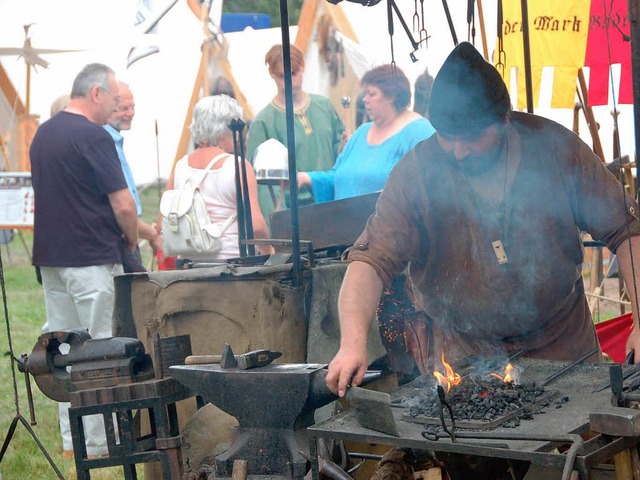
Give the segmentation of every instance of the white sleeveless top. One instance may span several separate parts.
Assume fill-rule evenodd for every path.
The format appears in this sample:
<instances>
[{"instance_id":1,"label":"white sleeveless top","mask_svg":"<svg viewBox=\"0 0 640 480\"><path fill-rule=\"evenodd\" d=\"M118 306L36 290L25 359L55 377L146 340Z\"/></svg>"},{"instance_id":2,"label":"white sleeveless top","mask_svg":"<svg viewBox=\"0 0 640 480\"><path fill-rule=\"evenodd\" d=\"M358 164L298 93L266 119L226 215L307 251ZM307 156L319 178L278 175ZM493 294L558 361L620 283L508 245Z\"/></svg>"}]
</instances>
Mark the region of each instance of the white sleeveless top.
<instances>
[{"instance_id":1,"label":"white sleeveless top","mask_svg":"<svg viewBox=\"0 0 640 480\"><path fill-rule=\"evenodd\" d=\"M212 222L222 227L225 221L232 215L236 213L236 196L234 158L231 153L225 160L219 169L209 170L199 188L207 207L208 212ZM190 259L202 261L222 260L239 256L238 235L238 225L236 219L226 230L222 236L223 248L213 256L201 257L197 256L189 256ZM174 174L174 188L180 189L189 178L201 169L191 167L188 163L188 157L186 155L176 163Z\"/></svg>"}]
</instances>

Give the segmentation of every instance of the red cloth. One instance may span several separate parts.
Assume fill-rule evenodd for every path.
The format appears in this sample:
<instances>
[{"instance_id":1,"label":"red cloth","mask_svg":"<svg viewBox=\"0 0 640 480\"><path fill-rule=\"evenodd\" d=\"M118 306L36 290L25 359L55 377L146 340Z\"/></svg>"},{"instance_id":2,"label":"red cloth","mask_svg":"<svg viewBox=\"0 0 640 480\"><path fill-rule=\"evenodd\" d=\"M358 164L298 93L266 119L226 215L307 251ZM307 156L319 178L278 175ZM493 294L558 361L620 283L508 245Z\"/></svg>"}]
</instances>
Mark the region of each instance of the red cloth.
<instances>
[{"instance_id":1,"label":"red cloth","mask_svg":"<svg viewBox=\"0 0 640 480\"><path fill-rule=\"evenodd\" d=\"M626 358L625 349L625 345L633 324L632 314L628 313L600 323L595 325L597 334L602 349L615 363L625 363Z\"/></svg>"},{"instance_id":2,"label":"red cloth","mask_svg":"<svg viewBox=\"0 0 640 480\"><path fill-rule=\"evenodd\" d=\"M178 257L173 257L169 256L162 260L163 253L162 251L158 251L156 256L157 260L158 270L172 270L176 269L175 262Z\"/></svg>"},{"instance_id":3,"label":"red cloth","mask_svg":"<svg viewBox=\"0 0 640 480\"><path fill-rule=\"evenodd\" d=\"M589 75L588 100L589 106L607 105L610 84L609 73L610 64L621 64L621 76L619 89L615 89L618 104L633 104L631 50L630 41L624 41L622 33L629 37L630 33L630 23L627 12L627 0L615 0L609 1L591 0L590 21L586 52L585 65L590 68Z\"/></svg>"}]
</instances>

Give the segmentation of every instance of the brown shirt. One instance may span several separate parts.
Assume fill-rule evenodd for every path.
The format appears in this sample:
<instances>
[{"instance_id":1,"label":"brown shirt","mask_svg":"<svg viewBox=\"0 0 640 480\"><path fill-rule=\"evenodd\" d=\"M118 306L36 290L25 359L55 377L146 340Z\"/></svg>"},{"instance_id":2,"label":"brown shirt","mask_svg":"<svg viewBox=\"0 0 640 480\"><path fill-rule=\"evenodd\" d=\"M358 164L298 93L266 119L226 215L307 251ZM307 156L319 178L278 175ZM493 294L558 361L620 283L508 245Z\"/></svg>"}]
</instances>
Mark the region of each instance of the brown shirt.
<instances>
[{"instance_id":1,"label":"brown shirt","mask_svg":"<svg viewBox=\"0 0 640 480\"><path fill-rule=\"evenodd\" d=\"M516 166L505 174L504 210L474 194L461 169L445 155L434 136L417 145L395 167L364 230L349 254L348 260L366 262L376 270L386 287L407 265L418 301L448 344L447 359L473 353L513 353L524 348L531 348L530 356L562 360L575 359L595 348L597 341L584 293L581 275L583 252L580 231L589 232L594 239L605 242L613 253L628 236L640 234L637 205L589 147L570 131L550 120L528 114L513 112L508 135L508 155ZM509 261L499 264L492 243L499 239Z\"/></svg>"}]
</instances>

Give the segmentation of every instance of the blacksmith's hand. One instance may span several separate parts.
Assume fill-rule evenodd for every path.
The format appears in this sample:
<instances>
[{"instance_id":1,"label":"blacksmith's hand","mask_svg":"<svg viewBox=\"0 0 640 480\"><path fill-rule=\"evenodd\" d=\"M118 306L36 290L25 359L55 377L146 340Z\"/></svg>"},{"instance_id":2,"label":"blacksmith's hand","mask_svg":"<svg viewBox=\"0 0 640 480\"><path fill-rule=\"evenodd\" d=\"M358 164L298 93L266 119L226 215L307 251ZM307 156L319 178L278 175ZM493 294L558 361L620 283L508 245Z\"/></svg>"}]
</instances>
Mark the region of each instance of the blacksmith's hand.
<instances>
[{"instance_id":1,"label":"blacksmith's hand","mask_svg":"<svg viewBox=\"0 0 640 480\"><path fill-rule=\"evenodd\" d=\"M367 366L367 362L366 343L363 349L358 349L341 347L337 354L328 366L328 373L326 378L326 382L329 389L340 397L344 397L349 387L361 385Z\"/></svg>"},{"instance_id":2,"label":"blacksmith's hand","mask_svg":"<svg viewBox=\"0 0 640 480\"><path fill-rule=\"evenodd\" d=\"M629 336L627 340L626 345L625 353L628 354L631 350L635 350L635 354L634 363L636 364L640 363L640 330L638 327L637 322L634 318L634 325Z\"/></svg>"}]
</instances>

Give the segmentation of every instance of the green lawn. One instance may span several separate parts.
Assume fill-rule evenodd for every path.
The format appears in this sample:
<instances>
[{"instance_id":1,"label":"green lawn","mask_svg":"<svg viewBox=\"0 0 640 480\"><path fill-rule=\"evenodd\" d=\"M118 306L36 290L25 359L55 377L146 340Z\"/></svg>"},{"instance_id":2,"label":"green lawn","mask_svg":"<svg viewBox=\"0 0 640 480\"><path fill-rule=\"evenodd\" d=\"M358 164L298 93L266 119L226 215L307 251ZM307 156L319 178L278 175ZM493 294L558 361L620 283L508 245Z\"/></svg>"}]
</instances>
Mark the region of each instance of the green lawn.
<instances>
[{"instance_id":1,"label":"green lawn","mask_svg":"<svg viewBox=\"0 0 640 480\"><path fill-rule=\"evenodd\" d=\"M3 267L11 341L15 357L32 351L46 317L42 289L37 282L34 269L30 264L28 254L17 236L8 246L1 246L0 251ZM45 480L58 478L26 428L19 422L0 466L1 480L17 480L32 479ZM14 394L11 363L9 355L9 341L3 307L2 324L0 331L0 347L4 355L0 358L0 429L3 443L7 436L10 425L18 411L30 422L24 375L16 370L16 380L18 396L17 408ZM57 403L42 394L32 379L32 387L37 424L32 429L66 479L76 479L74 461L62 459L62 448L58 425ZM152 222L156 220L158 200L157 189L149 188L141 193L145 221ZM92 480L114 480L123 478L122 468L92 470ZM32 235L25 230L23 237L27 246L31 249ZM144 264L149 265L151 256L149 248L143 250ZM140 478L142 478L142 469L138 468Z\"/></svg>"}]
</instances>

